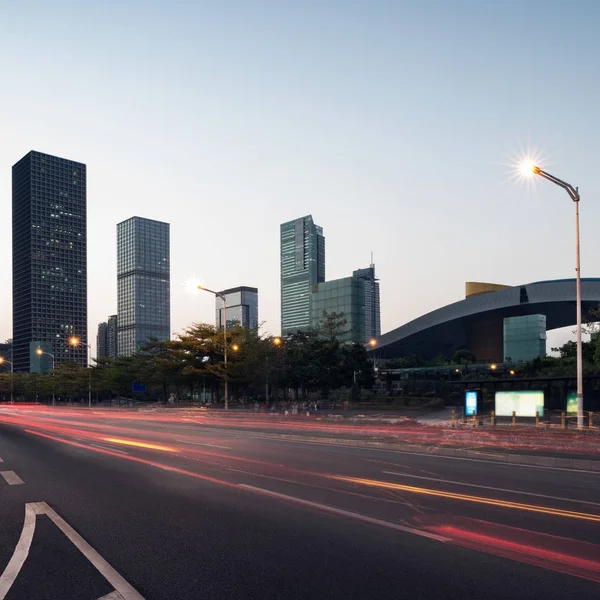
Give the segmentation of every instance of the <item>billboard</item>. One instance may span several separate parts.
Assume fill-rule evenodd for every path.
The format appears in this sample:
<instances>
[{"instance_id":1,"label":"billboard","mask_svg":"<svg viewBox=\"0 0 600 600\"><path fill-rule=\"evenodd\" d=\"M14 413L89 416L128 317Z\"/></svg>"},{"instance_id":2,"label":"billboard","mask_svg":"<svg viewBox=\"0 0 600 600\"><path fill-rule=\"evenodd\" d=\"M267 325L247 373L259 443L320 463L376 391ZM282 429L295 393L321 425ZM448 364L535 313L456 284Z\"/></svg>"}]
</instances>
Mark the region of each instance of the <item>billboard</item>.
<instances>
[{"instance_id":1,"label":"billboard","mask_svg":"<svg viewBox=\"0 0 600 600\"><path fill-rule=\"evenodd\" d=\"M496 416L512 416L513 410L519 417L535 417L538 410L541 418L544 413L544 391L538 391L528 390L526 391L498 391L495 395L495 408Z\"/></svg>"},{"instance_id":2,"label":"billboard","mask_svg":"<svg viewBox=\"0 0 600 600\"><path fill-rule=\"evenodd\" d=\"M477 415L477 391L466 391L465 394L465 415L470 416Z\"/></svg>"},{"instance_id":3,"label":"billboard","mask_svg":"<svg viewBox=\"0 0 600 600\"><path fill-rule=\"evenodd\" d=\"M567 401L566 410L567 414L573 415L577 415L578 411L577 410L577 392L571 392L567 394Z\"/></svg>"}]
</instances>

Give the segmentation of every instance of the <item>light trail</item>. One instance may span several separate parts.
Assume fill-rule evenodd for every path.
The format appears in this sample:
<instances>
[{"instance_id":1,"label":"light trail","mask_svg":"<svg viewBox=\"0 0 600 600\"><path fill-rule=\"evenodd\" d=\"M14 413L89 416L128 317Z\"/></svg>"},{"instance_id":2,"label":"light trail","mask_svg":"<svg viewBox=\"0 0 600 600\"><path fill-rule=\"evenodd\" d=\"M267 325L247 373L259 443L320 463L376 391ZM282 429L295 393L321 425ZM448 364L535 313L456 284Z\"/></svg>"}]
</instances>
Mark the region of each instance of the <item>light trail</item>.
<instances>
[{"instance_id":1,"label":"light trail","mask_svg":"<svg viewBox=\"0 0 600 600\"><path fill-rule=\"evenodd\" d=\"M162 451L176 453L180 451L175 448L143 442L118 438L104 437L102 441L136 447L145 449L149 449Z\"/></svg>"},{"instance_id":2,"label":"light trail","mask_svg":"<svg viewBox=\"0 0 600 600\"><path fill-rule=\"evenodd\" d=\"M549 515L584 520L600 523L600 515L579 512L528 504L483 497L473 496L462 494L387 482L367 479L333 475L332 478L340 481L384 489L402 491L419 494L494 506L499 507L545 514Z\"/></svg>"}]
</instances>

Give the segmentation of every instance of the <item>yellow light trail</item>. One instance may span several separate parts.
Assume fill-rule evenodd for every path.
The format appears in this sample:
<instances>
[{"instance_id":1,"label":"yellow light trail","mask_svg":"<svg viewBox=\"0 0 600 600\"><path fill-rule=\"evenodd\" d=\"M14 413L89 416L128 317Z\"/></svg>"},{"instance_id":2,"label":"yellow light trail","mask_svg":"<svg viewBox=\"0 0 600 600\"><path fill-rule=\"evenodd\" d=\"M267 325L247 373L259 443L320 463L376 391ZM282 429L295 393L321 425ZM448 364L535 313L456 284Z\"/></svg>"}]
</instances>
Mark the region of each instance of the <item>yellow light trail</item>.
<instances>
[{"instance_id":1,"label":"yellow light trail","mask_svg":"<svg viewBox=\"0 0 600 600\"><path fill-rule=\"evenodd\" d=\"M332 476L332 478L337 480L369 486L433 496L495 506L500 507L526 511L590 521L595 522L600 522L600 515L597 515L541 506L489 498L468 495L400 484L389 482L350 477L340 476Z\"/></svg>"},{"instance_id":2,"label":"yellow light trail","mask_svg":"<svg viewBox=\"0 0 600 600\"><path fill-rule=\"evenodd\" d=\"M168 452L178 452L177 449L170 447L161 445L153 444L146 443L137 441L118 438L106 437L108 438L103 438L102 437L103 441L119 444L147 449L158 450Z\"/></svg>"}]
</instances>

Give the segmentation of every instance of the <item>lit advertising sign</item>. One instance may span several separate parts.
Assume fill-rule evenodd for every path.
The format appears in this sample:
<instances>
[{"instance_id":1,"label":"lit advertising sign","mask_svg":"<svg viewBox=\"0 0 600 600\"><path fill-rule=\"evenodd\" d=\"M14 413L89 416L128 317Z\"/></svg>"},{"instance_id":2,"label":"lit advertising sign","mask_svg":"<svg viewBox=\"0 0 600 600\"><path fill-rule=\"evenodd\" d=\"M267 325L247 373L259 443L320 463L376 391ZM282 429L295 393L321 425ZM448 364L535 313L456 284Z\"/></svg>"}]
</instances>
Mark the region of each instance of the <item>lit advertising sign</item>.
<instances>
[{"instance_id":1,"label":"lit advertising sign","mask_svg":"<svg viewBox=\"0 0 600 600\"><path fill-rule=\"evenodd\" d=\"M578 411L577 410L577 394L573 392L567 394L567 399L566 411L568 415L569 414L576 415Z\"/></svg>"},{"instance_id":2,"label":"lit advertising sign","mask_svg":"<svg viewBox=\"0 0 600 600\"><path fill-rule=\"evenodd\" d=\"M477 391L466 391L465 394L465 415L470 416L477 415Z\"/></svg>"},{"instance_id":3,"label":"lit advertising sign","mask_svg":"<svg viewBox=\"0 0 600 600\"><path fill-rule=\"evenodd\" d=\"M541 418L544 413L544 391L536 391L528 390L526 391L498 391L495 395L495 408L496 416L502 417L503 416L510 417L515 412L516 416L523 417L535 417L538 411Z\"/></svg>"}]
</instances>

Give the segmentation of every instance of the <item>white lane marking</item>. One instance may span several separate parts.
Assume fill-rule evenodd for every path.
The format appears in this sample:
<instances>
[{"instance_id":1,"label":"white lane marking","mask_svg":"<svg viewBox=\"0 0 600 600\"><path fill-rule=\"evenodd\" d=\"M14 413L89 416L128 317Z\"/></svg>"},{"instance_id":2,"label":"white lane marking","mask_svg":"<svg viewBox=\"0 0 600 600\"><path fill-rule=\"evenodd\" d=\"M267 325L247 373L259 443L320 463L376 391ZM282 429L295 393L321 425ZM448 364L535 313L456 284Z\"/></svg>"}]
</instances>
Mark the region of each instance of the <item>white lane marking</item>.
<instances>
[{"instance_id":1,"label":"white lane marking","mask_svg":"<svg viewBox=\"0 0 600 600\"><path fill-rule=\"evenodd\" d=\"M231 450L232 448L231 447L214 444L197 442L184 440L174 440L177 442L188 444L203 446L216 447L214 448L226 449Z\"/></svg>"},{"instance_id":2,"label":"white lane marking","mask_svg":"<svg viewBox=\"0 0 600 600\"><path fill-rule=\"evenodd\" d=\"M114 591L110 593L109 594L97 599L98 600L125 600L123 596L116 591Z\"/></svg>"},{"instance_id":3,"label":"white lane marking","mask_svg":"<svg viewBox=\"0 0 600 600\"><path fill-rule=\"evenodd\" d=\"M453 541L449 538L420 530L400 525L358 513L348 511L327 505L310 501L261 488L245 484L239 484L238 487L255 492L261 493L276 498L290 501L310 507L319 509L347 517L382 526L399 531L416 535L444 543Z\"/></svg>"},{"instance_id":4,"label":"white lane marking","mask_svg":"<svg viewBox=\"0 0 600 600\"><path fill-rule=\"evenodd\" d=\"M0 463L4 462L2 458L0 456Z\"/></svg>"},{"instance_id":5,"label":"white lane marking","mask_svg":"<svg viewBox=\"0 0 600 600\"><path fill-rule=\"evenodd\" d=\"M32 504L25 504L25 517L22 532L13 554L8 564L0 577L0 600L4 600L20 571L29 553L30 548L35 529L36 521L36 515Z\"/></svg>"},{"instance_id":6,"label":"white lane marking","mask_svg":"<svg viewBox=\"0 0 600 600\"><path fill-rule=\"evenodd\" d=\"M590 474L600 476L600 471L596 471L563 467L557 467L510 462L450 456L432 453L422 453L410 451L397 450L364 446L354 446L346 444L338 444L334 443L310 441L281 439L265 436L245 436L245 439L259 439L277 442L282 442L294 444L305 444L323 446L327 446L331 448L344 448L362 451L365 450L395 454L419 456L435 459L443 459L476 462L491 464L513 468L514 467L564 471L576 473Z\"/></svg>"},{"instance_id":7,"label":"white lane marking","mask_svg":"<svg viewBox=\"0 0 600 600\"><path fill-rule=\"evenodd\" d=\"M428 477L402 473L391 471L382 471L382 473L404 477L414 478L424 480L455 485L470 487L494 491L497 491L530 496L567 502L571 502L579 504L583 504L600 507L600 503L555 496L509 489L481 485L442 479L438 478Z\"/></svg>"},{"instance_id":8,"label":"white lane marking","mask_svg":"<svg viewBox=\"0 0 600 600\"><path fill-rule=\"evenodd\" d=\"M94 446L94 447L106 450L110 450L112 452L116 452L122 454L129 455L129 453L125 451L116 449L111 447L105 446L99 444L95 444L90 442L89 445Z\"/></svg>"},{"instance_id":9,"label":"white lane marking","mask_svg":"<svg viewBox=\"0 0 600 600\"><path fill-rule=\"evenodd\" d=\"M38 503L40 510L50 518L55 524L104 577L121 596L125 600L144 600L144 598L92 547L61 517L46 503Z\"/></svg>"},{"instance_id":10,"label":"white lane marking","mask_svg":"<svg viewBox=\"0 0 600 600\"><path fill-rule=\"evenodd\" d=\"M0 474L5 480L9 485L20 485L26 483L13 471L0 471Z\"/></svg>"}]
</instances>

